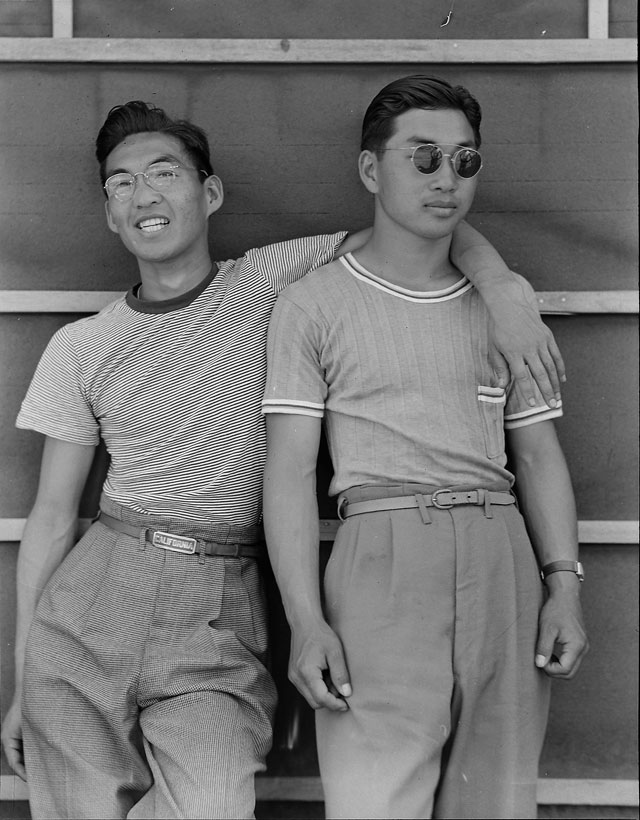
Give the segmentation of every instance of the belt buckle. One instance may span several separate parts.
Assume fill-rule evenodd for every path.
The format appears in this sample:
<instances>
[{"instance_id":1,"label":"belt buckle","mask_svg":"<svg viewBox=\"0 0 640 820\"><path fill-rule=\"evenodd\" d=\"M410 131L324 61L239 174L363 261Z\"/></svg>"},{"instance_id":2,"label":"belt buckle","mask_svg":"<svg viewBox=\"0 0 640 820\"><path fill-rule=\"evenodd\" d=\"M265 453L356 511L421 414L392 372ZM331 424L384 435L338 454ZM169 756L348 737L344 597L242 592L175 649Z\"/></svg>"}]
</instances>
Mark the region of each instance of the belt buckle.
<instances>
[{"instance_id":1,"label":"belt buckle","mask_svg":"<svg viewBox=\"0 0 640 820\"><path fill-rule=\"evenodd\" d=\"M452 490L448 488L441 488L432 493L431 499L433 506L439 509L443 510L450 509L454 506L454 502L446 503L440 502L438 499L438 495L442 493L452 493Z\"/></svg>"},{"instance_id":2,"label":"belt buckle","mask_svg":"<svg viewBox=\"0 0 640 820\"><path fill-rule=\"evenodd\" d=\"M195 538L177 535L168 532L158 531L153 531L152 544L157 547L167 550L187 554L195 554L197 542Z\"/></svg>"}]
</instances>

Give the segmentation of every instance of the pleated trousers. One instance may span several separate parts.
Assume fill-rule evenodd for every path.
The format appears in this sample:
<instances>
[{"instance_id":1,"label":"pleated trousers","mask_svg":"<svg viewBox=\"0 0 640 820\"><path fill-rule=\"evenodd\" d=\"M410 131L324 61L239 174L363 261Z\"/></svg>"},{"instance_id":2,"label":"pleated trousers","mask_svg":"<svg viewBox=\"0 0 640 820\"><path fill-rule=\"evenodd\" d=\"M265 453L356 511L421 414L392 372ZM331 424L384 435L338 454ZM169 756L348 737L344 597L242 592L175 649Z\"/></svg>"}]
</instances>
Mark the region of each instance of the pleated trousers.
<instances>
[{"instance_id":1,"label":"pleated trousers","mask_svg":"<svg viewBox=\"0 0 640 820\"><path fill-rule=\"evenodd\" d=\"M258 564L254 559L188 555L163 550L97 522L71 551L42 594L28 640L25 670L23 709L25 755L32 816L38 818L252 818L255 804L254 774L264 768L271 741L276 693L265 664L267 644L265 603ZM103 511L126 522L175 531L178 523L146 517L103 500ZM194 532L197 537L234 540L237 535L225 528L225 532Z\"/></svg>"},{"instance_id":2,"label":"pleated trousers","mask_svg":"<svg viewBox=\"0 0 640 820\"><path fill-rule=\"evenodd\" d=\"M549 680L534 664L538 619L544 591L523 520L515 506L491 507L488 518L483 507L461 506L446 510L429 508L429 523L424 522L418 509L373 512L348 518L339 530L325 574L325 602L328 619L342 640L353 688L346 714L320 710L316 715L318 751L328 818L535 818L538 765L548 714ZM351 502L381 496L377 487L348 492ZM399 487L387 494L404 495L408 488Z\"/></svg>"}]
</instances>

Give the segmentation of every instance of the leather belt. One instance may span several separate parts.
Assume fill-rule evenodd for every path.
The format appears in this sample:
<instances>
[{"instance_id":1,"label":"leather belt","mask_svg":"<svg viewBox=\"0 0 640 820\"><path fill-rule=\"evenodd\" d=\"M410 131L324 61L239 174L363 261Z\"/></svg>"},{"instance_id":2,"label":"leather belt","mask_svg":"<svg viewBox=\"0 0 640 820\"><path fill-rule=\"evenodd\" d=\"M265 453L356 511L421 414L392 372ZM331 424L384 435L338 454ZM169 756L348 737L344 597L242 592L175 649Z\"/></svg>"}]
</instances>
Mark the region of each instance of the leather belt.
<instances>
[{"instance_id":1,"label":"leather belt","mask_svg":"<svg viewBox=\"0 0 640 820\"><path fill-rule=\"evenodd\" d=\"M258 558L265 554L264 549L256 545L232 543L221 543L168 532L159 529L138 527L125 523L101 511L97 520L113 530L132 536L161 549L186 554L208 555L237 558L241 557Z\"/></svg>"},{"instance_id":2,"label":"leather belt","mask_svg":"<svg viewBox=\"0 0 640 820\"><path fill-rule=\"evenodd\" d=\"M354 502L349 502L345 498L339 507L338 514L339 518L343 520L352 516L362 514L379 511L417 508L422 511L429 506L442 510L450 509L456 506L463 505L484 506L487 512L491 505L508 505L515 504L515 497L507 492L497 492L480 489L464 491L456 491L443 488L429 494L417 493L413 495L390 497Z\"/></svg>"}]
</instances>

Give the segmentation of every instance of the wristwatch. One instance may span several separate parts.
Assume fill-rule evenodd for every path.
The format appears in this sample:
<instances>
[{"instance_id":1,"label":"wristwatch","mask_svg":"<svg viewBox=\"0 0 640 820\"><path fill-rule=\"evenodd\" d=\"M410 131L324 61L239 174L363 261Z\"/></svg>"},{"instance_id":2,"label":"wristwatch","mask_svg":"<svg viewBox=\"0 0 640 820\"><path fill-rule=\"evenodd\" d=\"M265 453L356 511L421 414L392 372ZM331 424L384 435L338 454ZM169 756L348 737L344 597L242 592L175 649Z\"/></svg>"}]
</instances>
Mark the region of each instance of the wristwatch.
<instances>
[{"instance_id":1,"label":"wristwatch","mask_svg":"<svg viewBox=\"0 0 640 820\"><path fill-rule=\"evenodd\" d=\"M580 582L584 582L584 570L582 564L576 561L559 560L559 561L550 562L542 567L540 575L543 581L552 573L560 571L567 571L574 572L577 576Z\"/></svg>"}]
</instances>

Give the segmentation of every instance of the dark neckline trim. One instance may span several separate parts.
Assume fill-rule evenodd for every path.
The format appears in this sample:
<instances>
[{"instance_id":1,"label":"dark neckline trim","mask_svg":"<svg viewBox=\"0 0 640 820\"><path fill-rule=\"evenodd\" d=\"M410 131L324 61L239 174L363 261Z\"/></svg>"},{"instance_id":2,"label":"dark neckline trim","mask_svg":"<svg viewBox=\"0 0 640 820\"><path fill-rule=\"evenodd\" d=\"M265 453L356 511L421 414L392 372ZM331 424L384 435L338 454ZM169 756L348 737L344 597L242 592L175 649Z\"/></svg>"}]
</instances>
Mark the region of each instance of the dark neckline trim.
<instances>
[{"instance_id":1,"label":"dark neckline trim","mask_svg":"<svg viewBox=\"0 0 640 820\"><path fill-rule=\"evenodd\" d=\"M137 295L141 287L141 283L135 284L126 294L126 302L129 307L138 312L148 314L157 314L168 313L188 306L203 293L215 277L218 271L218 264L214 262L210 272L200 283L190 290L178 296L167 300L151 301L140 299Z\"/></svg>"}]
</instances>

